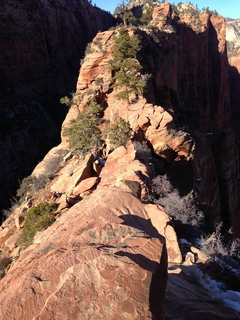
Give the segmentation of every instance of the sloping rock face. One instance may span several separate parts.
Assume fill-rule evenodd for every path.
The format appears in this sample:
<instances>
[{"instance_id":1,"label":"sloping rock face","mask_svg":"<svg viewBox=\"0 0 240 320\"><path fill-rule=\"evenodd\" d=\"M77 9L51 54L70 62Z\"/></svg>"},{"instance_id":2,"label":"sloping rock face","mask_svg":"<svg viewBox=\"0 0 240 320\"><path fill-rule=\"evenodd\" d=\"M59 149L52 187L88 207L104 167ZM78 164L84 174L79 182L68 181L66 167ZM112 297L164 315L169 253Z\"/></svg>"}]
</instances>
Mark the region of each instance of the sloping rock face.
<instances>
[{"instance_id":1,"label":"sloping rock face","mask_svg":"<svg viewBox=\"0 0 240 320\"><path fill-rule=\"evenodd\" d=\"M118 102L115 98L115 89L111 89L112 77L109 65L114 46L114 31L105 32L98 35L98 41L102 41L102 53L94 40L91 47L92 53L85 58L79 76L77 86L77 94L89 96L90 92L95 92L95 96L105 109L103 118L107 121L114 122L119 116L129 121L139 139L145 139L150 142L156 154L164 160L164 167L168 174L176 179L175 183L181 189L189 190L194 189L196 198L206 212L209 222L223 220L227 228L239 219L238 186L238 155L234 134L232 130L229 88L228 65L225 36L227 31L224 18L215 14L202 13L195 16L191 13L192 6L183 7L177 14L169 3L164 3L154 9L152 23L154 29L141 27L142 48L137 58L142 66L142 77L147 79L148 89L145 96L138 99L130 105L125 101ZM66 119L65 126L75 116L72 110ZM184 166L188 168L187 175L181 175L180 168ZM79 105L80 110L85 103Z\"/></svg>"},{"instance_id":2,"label":"sloping rock face","mask_svg":"<svg viewBox=\"0 0 240 320\"><path fill-rule=\"evenodd\" d=\"M163 319L163 308L167 277L167 259L165 243L164 239L153 226L142 203L135 197L119 188L103 188L70 209L67 213L58 218L51 227L37 235L33 244L13 263L0 284L0 315L2 319L40 319L45 320L54 318L61 319L143 319L148 318Z\"/></svg>"},{"instance_id":3,"label":"sloping rock face","mask_svg":"<svg viewBox=\"0 0 240 320\"><path fill-rule=\"evenodd\" d=\"M117 148L109 155L103 168L97 174L95 157L89 153L83 160L69 153L63 157L54 176L45 189L34 194L29 193L26 200L2 225L0 229L0 302L0 317L6 319L52 319L52 317L74 319L142 319L147 318L164 319L163 311L167 277L167 263L182 263L182 256L171 220L161 206L145 203L144 199L148 193L148 183L153 174L153 169L137 159L137 151L130 141L126 147ZM19 246L18 239L24 225L26 212L36 204L53 201L59 204L55 217L56 221L47 229L36 234L32 245L25 250ZM50 160L55 161L59 151L66 147L65 142L51 150L33 172L33 176L38 177L48 173Z\"/></svg>"},{"instance_id":4,"label":"sloping rock face","mask_svg":"<svg viewBox=\"0 0 240 320\"><path fill-rule=\"evenodd\" d=\"M59 130L66 113L66 109L58 103L61 96L67 95L74 90L78 73L80 60L83 56L87 43L91 41L98 31L107 29L115 23L113 17L105 11L93 6L86 0L69 1L61 0L54 1L42 0L35 3L24 1L17 1L13 4L8 1L2 0L0 6L1 10L0 33L0 41L1 45L0 54L0 127L0 137L1 153L0 164L1 168L0 179L0 208L8 205L9 193L13 194L18 186L18 180L29 174L35 165L52 146L59 142Z\"/></svg>"}]
</instances>

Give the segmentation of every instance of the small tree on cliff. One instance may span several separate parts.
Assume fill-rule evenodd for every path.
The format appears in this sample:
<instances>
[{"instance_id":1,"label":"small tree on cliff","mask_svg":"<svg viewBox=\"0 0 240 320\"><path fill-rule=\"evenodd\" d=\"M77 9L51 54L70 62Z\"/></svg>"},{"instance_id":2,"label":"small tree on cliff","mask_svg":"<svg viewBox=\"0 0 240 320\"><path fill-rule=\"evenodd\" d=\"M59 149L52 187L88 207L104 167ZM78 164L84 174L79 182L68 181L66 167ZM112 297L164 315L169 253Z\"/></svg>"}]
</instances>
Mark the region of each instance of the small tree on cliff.
<instances>
[{"instance_id":1,"label":"small tree on cliff","mask_svg":"<svg viewBox=\"0 0 240 320\"><path fill-rule=\"evenodd\" d=\"M113 146L114 147L124 146L130 138L131 136L132 129L129 123L122 118L119 118L116 122L111 125L108 132L108 137L110 142Z\"/></svg>"},{"instance_id":2,"label":"small tree on cliff","mask_svg":"<svg viewBox=\"0 0 240 320\"><path fill-rule=\"evenodd\" d=\"M98 126L99 122L100 115L102 111L102 107L96 103L95 99L89 98L87 102L85 107L81 113L79 113L76 119L71 126L64 129L62 134L69 137L68 143L69 141L69 147L74 150L78 150L83 154L93 149L96 145L101 136L101 132Z\"/></svg>"},{"instance_id":3,"label":"small tree on cliff","mask_svg":"<svg viewBox=\"0 0 240 320\"><path fill-rule=\"evenodd\" d=\"M141 71L141 66L136 57L141 48L140 43L141 41L139 36L135 34L130 37L127 29L123 25L119 30L118 36L115 37L115 46L113 54L113 58L111 62L111 69L115 74L113 78L114 82L112 88L117 87L123 90L116 94L116 99L126 99L130 104L129 98L129 94L133 93L137 95L142 94L146 85L145 81L141 78L140 69Z\"/></svg>"},{"instance_id":4,"label":"small tree on cliff","mask_svg":"<svg viewBox=\"0 0 240 320\"><path fill-rule=\"evenodd\" d=\"M126 27L128 24L135 23L137 19L134 16L132 11L128 9L127 4L125 0L122 0L120 5L117 6L114 12L114 16L117 17L119 17L123 22Z\"/></svg>"}]
</instances>

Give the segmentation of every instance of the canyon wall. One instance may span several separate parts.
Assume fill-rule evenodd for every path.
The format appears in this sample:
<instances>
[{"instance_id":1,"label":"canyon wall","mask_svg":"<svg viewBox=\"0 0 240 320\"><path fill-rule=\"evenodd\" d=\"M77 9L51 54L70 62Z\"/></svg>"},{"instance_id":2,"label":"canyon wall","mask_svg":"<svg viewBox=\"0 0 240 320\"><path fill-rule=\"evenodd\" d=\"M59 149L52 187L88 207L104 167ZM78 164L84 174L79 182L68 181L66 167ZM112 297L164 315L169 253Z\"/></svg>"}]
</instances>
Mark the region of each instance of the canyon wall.
<instances>
[{"instance_id":1,"label":"canyon wall","mask_svg":"<svg viewBox=\"0 0 240 320\"><path fill-rule=\"evenodd\" d=\"M226 35L228 54L229 65L230 87L231 108L232 114L232 122L236 132L238 149L240 145L240 129L238 120L240 115L240 20L232 20L228 19L226 23L227 28L226 31Z\"/></svg>"},{"instance_id":2,"label":"canyon wall","mask_svg":"<svg viewBox=\"0 0 240 320\"><path fill-rule=\"evenodd\" d=\"M238 192L238 153L231 121L228 69L225 38L225 23L223 17L205 13L193 18L185 9L176 14L168 2L154 9L151 25L134 30L141 36L141 49L136 58L142 66L142 78L147 80L147 91L142 95L130 95L130 102L116 99L117 87L113 88L113 73L110 67L118 28L98 33L89 47L89 52L84 59L77 80L75 100L64 121L63 128L69 126L86 104L89 97L94 98L104 108L100 126L102 130L121 117L129 122L133 130L133 140L118 148L111 148L106 138L106 156L93 152L82 156L69 151L68 138L62 134L62 141L57 147L53 148L35 168L31 175L38 180L43 174L52 175L42 189L36 191L32 185L28 186L23 202L0 227L1 268L0 295L1 317L8 320L18 317L26 319L52 319L53 315L59 318L77 319L84 316L90 319L131 319L152 318L163 320L167 275L167 264L179 266L182 262L182 255L172 221L160 205L150 203L149 193L152 179L159 174L166 174L181 195L191 194L204 211L209 227L222 219L226 228L232 226L237 235L239 231ZM23 248L19 242L29 208L53 201L58 205L52 225L36 234L29 247ZM207 295L203 292L201 299L194 299L194 307L190 307L193 315L203 315L203 301ZM145 140L148 144L148 151L141 149L138 143ZM221 316L231 318L235 318L227 308ZM209 303L205 314L212 313L214 307ZM175 295L175 299L185 305L185 299ZM204 263L198 250L198 262ZM188 260L190 269L194 262ZM129 28L129 36L135 32ZM45 123L52 124L45 117ZM178 310L173 317L178 318ZM187 287L184 282L184 295Z\"/></svg>"},{"instance_id":3,"label":"canyon wall","mask_svg":"<svg viewBox=\"0 0 240 320\"><path fill-rule=\"evenodd\" d=\"M166 38L160 44L159 55L163 57L158 70L157 84L158 92L164 87L163 100L166 104L170 101L170 106L174 112L174 118L178 126L191 134L196 143L195 155L193 161L193 168L194 174L193 185L197 199L207 213L210 220L222 220L227 228L234 224L239 217L238 160L238 154L231 119L231 112L229 86L229 67L226 46L226 26L224 18L212 13L191 13L191 7L187 6L184 10L180 10L177 20L167 4L161 8L154 10L153 23L159 26L159 19ZM156 71L156 62L153 67Z\"/></svg>"},{"instance_id":4,"label":"canyon wall","mask_svg":"<svg viewBox=\"0 0 240 320\"><path fill-rule=\"evenodd\" d=\"M239 76L240 70L240 20L228 20L226 23L226 35L228 54L229 65L230 85L231 108L232 112L232 121L237 134L238 144L239 146L240 131L238 118L239 119L240 112L239 114L240 107L239 109L240 103L240 74Z\"/></svg>"},{"instance_id":5,"label":"canyon wall","mask_svg":"<svg viewBox=\"0 0 240 320\"><path fill-rule=\"evenodd\" d=\"M1 169L0 178L0 208L9 205L8 199L14 192L19 185L18 180L28 175L36 164L51 147L59 142L59 132L61 124L67 112L66 108L58 103L61 97L74 91L81 59L84 55L85 48L99 30L106 30L116 22L110 14L92 5L86 0L69 1L65 0L17 1L12 2L5 0L0 3L1 10L0 29L0 142L1 149L0 164Z\"/></svg>"},{"instance_id":6,"label":"canyon wall","mask_svg":"<svg viewBox=\"0 0 240 320\"><path fill-rule=\"evenodd\" d=\"M139 29L139 34L142 38L141 49L138 55L138 59L142 66L142 77L147 79L147 90L144 96L145 101L139 101L129 106L116 100L111 88L112 76L109 70L109 62L113 49L113 33L98 34L98 41L102 40L104 55L93 42L92 49L93 53L88 56L82 66L77 85L77 93L81 94L96 91L98 100L106 107L105 116L107 120L114 121L120 116L129 121L140 139L147 139L152 145L155 152L163 161L163 166L165 171L174 184L183 194L193 190L195 198L206 214L210 226L215 222L223 221L226 228L236 224L239 219L239 194L238 151L231 119L231 113L229 83L229 67L226 46L226 26L224 18L212 13L200 13L193 10L191 5L184 7L176 13L168 2L154 9L151 27ZM174 148L174 143L170 141L170 131L176 140L183 138L181 147ZM154 126L153 116L162 121ZM169 115L164 117L164 112Z\"/></svg>"},{"instance_id":7,"label":"canyon wall","mask_svg":"<svg viewBox=\"0 0 240 320\"><path fill-rule=\"evenodd\" d=\"M240 111L240 20L234 20L228 19L226 23L226 30L227 50L229 65L230 94L231 114L232 120L232 124L234 131L236 139L236 144L238 149L237 152L239 159L240 153L240 127L239 123ZM239 226L239 219L236 219L235 222Z\"/></svg>"}]
</instances>

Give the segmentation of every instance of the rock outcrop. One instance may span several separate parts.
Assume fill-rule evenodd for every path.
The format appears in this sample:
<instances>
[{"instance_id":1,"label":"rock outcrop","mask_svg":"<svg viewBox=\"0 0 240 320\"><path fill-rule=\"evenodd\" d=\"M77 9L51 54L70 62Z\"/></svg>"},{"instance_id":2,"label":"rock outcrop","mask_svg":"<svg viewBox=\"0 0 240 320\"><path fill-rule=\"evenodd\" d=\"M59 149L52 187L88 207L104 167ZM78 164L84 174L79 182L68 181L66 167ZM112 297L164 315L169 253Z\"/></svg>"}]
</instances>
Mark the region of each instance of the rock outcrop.
<instances>
[{"instance_id":1,"label":"rock outcrop","mask_svg":"<svg viewBox=\"0 0 240 320\"><path fill-rule=\"evenodd\" d=\"M55 178L49 184L49 194L46 190L42 199L39 194L26 202L11 215L2 225L0 235L1 256L10 258L13 262L0 283L0 316L5 319L50 319L53 315L62 318L76 319L80 317L84 319L106 318L115 319L119 318L136 319L147 317L154 317L159 320L164 319L163 311L167 277L168 254L172 262L180 263L182 259L174 229L169 223L169 217L158 206L141 203L141 199L145 194L147 187L135 172L141 169L146 176L150 174L145 166L136 159L136 151L130 143L126 150L123 146L115 150L107 160L104 168L97 180L92 155L87 156L83 161L75 157L66 158L66 163L60 166ZM18 245L17 240L24 224L24 218L28 208L42 201L55 201L59 204L55 222L47 230L37 233L33 244L23 252ZM47 169L50 157L54 158L57 150L53 150L35 169L33 174L39 177ZM80 190L90 191L75 202L69 202L66 195L79 195Z\"/></svg>"},{"instance_id":2,"label":"rock outcrop","mask_svg":"<svg viewBox=\"0 0 240 320\"><path fill-rule=\"evenodd\" d=\"M103 188L93 195L71 208L68 212L57 219L51 227L37 235L33 245L26 250L11 266L0 285L0 317L7 320L14 319L52 319L53 316L59 319L67 318L72 319L131 319L148 318L163 319L163 308L167 277L167 259L165 243L164 239L153 226L141 202L135 197L119 188Z\"/></svg>"},{"instance_id":3,"label":"rock outcrop","mask_svg":"<svg viewBox=\"0 0 240 320\"><path fill-rule=\"evenodd\" d=\"M120 117L128 121L133 129L132 141L118 148L113 148L106 138L104 148L85 155L75 154L68 149L68 137L62 135L62 143L51 150L32 172L32 181L25 193L25 200L0 227L0 277L0 318L11 320L18 318L46 320L54 317L71 319L137 319L150 318L164 320L164 306L168 265L173 273L169 288L171 295L167 296L166 316L180 320L185 310L193 310L191 316L205 314L216 305L202 287L197 295L200 284L192 283L186 304L182 303L188 280L192 281L191 270L199 275L199 269L191 266L197 261L204 264L208 257L190 244L183 263L184 238L179 246L172 219L164 212L164 208L151 202L151 181L156 175L167 173L181 193L186 196L191 190L191 195L201 205L210 224L222 219L227 227L239 219L238 206L238 160L234 134L231 125L228 73L225 39L225 23L222 17L205 13L193 18L183 7L178 16L169 3L164 3L154 10L151 26L141 27L138 31L142 38L142 45L137 57L142 66L142 79L146 80L148 91L142 96L130 95L130 102L116 100L115 95L118 89L112 87L113 75L109 67L114 47L114 38L119 29L100 32L89 47L89 53L83 60L77 83L73 104L62 126L69 126L83 109L89 97L94 97L103 108L100 129L104 129ZM36 234L31 245L24 249L19 243L19 237L24 226L28 210L36 205L52 201L58 204L52 225ZM221 318L232 319L239 314L221 308ZM45 187L38 188L33 184L48 176ZM181 286L175 292L173 286L177 277ZM138 144L143 141L148 145L148 151ZM218 314L211 310L210 314L217 319ZM171 309L173 296L175 308ZM236 235L238 230L236 223L234 227ZM180 278L173 272L182 273ZM200 297L200 306L195 303ZM200 308L205 301L205 309Z\"/></svg>"},{"instance_id":4,"label":"rock outcrop","mask_svg":"<svg viewBox=\"0 0 240 320\"><path fill-rule=\"evenodd\" d=\"M142 66L142 76L148 78L148 89L146 95L130 105L124 102L118 103L114 97L114 92L109 86L112 81L109 63L114 46L114 31L109 31L99 34L93 42L91 47L92 53L85 58L79 76L77 86L77 94L81 95L93 91L98 100L105 108L104 119L113 123L119 116L129 121L139 139L145 139L150 142L156 154L165 160L165 167L170 175L179 176L175 171L184 162L188 168L189 177L177 182L181 188L194 189L197 200L201 204L207 215L209 221L224 221L226 227L230 227L239 218L238 186L238 155L234 134L232 129L228 69L228 61L225 38L226 32L226 25L223 17L214 14L196 12L192 14L193 6L183 6L177 14L168 2L154 9L152 23L154 29L141 27L142 47L138 59ZM103 54L96 44L101 41ZM71 120L70 116L66 120L65 126ZM154 31L156 26L159 31Z\"/></svg>"},{"instance_id":5,"label":"rock outcrop","mask_svg":"<svg viewBox=\"0 0 240 320\"><path fill-rule=\"evenodd\" d=\"M59 142L59 133L61 125L67 111L59 102L60 98L74 91L79 69L80 58L83 58L87 43L91 41L98 31L107 29L116 23L114 18L108 13L92 5L86 0L69 1L61 0L54 1L42 0L35 3L18 1L13 4L3 0L1 4L0 39L1 46L0 53L0 119L0 135L1 155L0 164L1 168L0 179L0 208L8 205L9 194L14 195L15 191L19 185L18 181L29 174L40 159L45 155L47 151Z\"/></svg>"}]
</instances>

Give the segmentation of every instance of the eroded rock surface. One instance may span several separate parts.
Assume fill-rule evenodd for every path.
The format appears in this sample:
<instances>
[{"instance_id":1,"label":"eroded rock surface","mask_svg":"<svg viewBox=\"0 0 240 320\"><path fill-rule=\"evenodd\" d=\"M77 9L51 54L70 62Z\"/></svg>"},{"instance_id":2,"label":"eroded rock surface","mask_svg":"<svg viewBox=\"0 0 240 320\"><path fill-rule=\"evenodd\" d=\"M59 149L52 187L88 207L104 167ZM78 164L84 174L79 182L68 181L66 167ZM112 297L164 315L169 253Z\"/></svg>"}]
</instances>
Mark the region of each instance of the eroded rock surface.
<instances>
[{"instance_id":1,"label":"eroded rock surface","mask_svg":"<svg viewBox=\"0 0 240 320\"><path fill-rule=\"evenodd\" d=\"M177 16L170 4L167 1L154 9L151 25L158 27L159 32L143 27L139 32L142 37L142 47L139 53L138 58L143 68L142 77L148 77L148 90L144 97L131 97L132 103L115 100L116 89L108 88L113 79L108 64L114 47L114 31L108 31L100 34L95 39L91 47L92 51L85 59L80 72L77 85L77 94L88 96L93 89L98 102L104 107L104 121L112 123L121 117L129 121L138 139L146 139L151 145L155 153L163 159L167 165L170 175L178 176L177 168L181 168L181 162L187 164L189 177L178 182L181 189L194 189L196 198L205 210L210 221L223 221L227 228L232 224L234 229L239 218L238 186L238 157L237 146L231 120L228 68L228 60L226 48L226 26L224 18L214 13L197 13L191 5L183 5ZM104 49L102 56L99 44L100 40ZM195 11L195 15L191 14L191 10ZM83 108L84 102L78 106ZM71 118L66 119L66 125ZM225 194L232 195L226 198Z\"/></svg>"},{"instance_id":2,"label":"eroded rock surface","mask_svg":"<svg viewBox=\"0 0 240 320\"><path fill-rule=\"evenodd\" d=\"M97 159L95 152L85 155L85 159L68 151L67 137L63 137L61 144L52 150L34 170L33 176L38 177L48 172L61 153L61 160L58 166L54 169L46 187L41 193L27 196L24 203L1 225L0 234L1 257L6 257L11 263L3 272L4 277L0 282L0 317L7 320L24 319L50 320L55 319L138 319L153 318L158 320L165 319L163 310L168 263L177 266L177 275L171 272L166 308L166 318L183 319L210 314L213 319L234 319L235 313L219 306L220 313L213 310L217 305L188 272L194 263L195 254L199 255L201 264L209 257L201 256L195 247L186 255L187 259L184 263L172 221L162 207L144 202L149 200L149 187L152 178L164 169L181 177L184 187L193 175L190 187L199 203L206 207L206 212L211 221L217 221L224 217L226 224L238 220L237 179L238 166L234 135L231 130L226 51L224 36L225 24L222 17L206 14L200 15L201 28L183 11L177 24L169 3L165 3L154 11L152 24L159 27L158 33L142 28L143 45L138 57L146 74L150 74L148 95L137 97L131 96L131 104L115 99L116 89L111 89L112 76L109 67L116 31L100 32L91 45L90 52L84 60L78 79L76 97L80 101L72 105L63 126L68 126L85 106L88 97L94 96L104 108L101 129L121 117L128 120L133 129L134 139L147 140L160 164L155 168L151 157L139 158L139 152L130 141L125 147L113 149L107 147L103 166ZM37 203L54 201L60 204L55 215L56 221L47 229L37 233L31 246L24 250L18 246L18 237L23 227L26 211ZM184 166L192 169L185 174Z\"/></svg>"},{"instance_id":3,"label":"eroded rock surface","mask_svg":"<svg viewBox=\"0 0 240 320\"><path fill-rule=\"evenodd\" d=\"M167 255L164 239L153 226L141 202L135 197L119 188L103 188L70 209L67 214L63 215L50 227L36 236L33 244L12 264L5 277L1 280L0 301L1 307L0 315L2 319L40 319L45 320L54 318L83 319L139 319L148 318L163 319L163 308L167 276L166 272L167 264Z\"/></svg>"}]
</instances>

